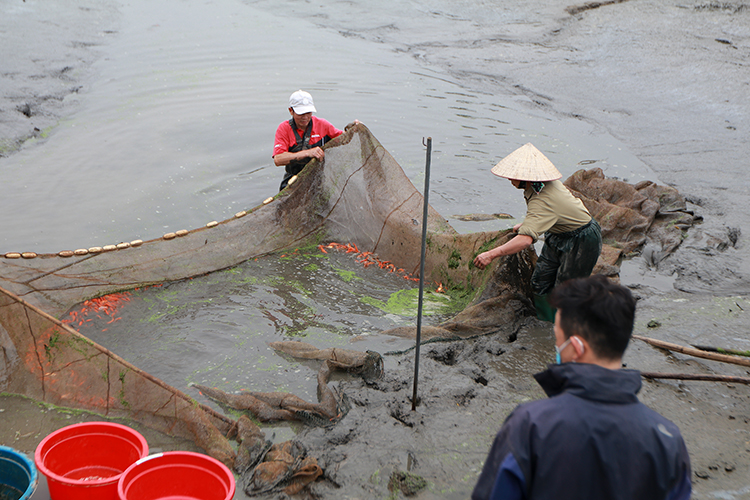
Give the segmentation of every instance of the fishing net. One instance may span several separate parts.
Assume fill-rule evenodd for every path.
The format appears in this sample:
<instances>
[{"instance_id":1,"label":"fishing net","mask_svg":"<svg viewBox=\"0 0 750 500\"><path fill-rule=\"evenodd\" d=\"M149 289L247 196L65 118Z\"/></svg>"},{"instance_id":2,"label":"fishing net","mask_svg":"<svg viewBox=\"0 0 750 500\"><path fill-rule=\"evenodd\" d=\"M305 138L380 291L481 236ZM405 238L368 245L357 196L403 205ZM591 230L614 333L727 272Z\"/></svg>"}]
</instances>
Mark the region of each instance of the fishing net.
<instances>
[{"instance_id":1,"label":"fishing net","mask_svg":"<svg viewBox=\"0 0 750 500\"><path fill-rule=\"evenodd\" d=\"M257 425L250 420L246 415L242 415L237 421L235 425L229 432L229 437L236 439L239 444L235 461L235 470L240 476L244 476L260 462L272 444L270 441L266 440L264 434Z\"/></svg>"},{"instance_id":2,"label":"fishing net","mask_svg":"<svg viewBox=\"0 0 750 500\"><path fill-rule=\"evenodd\" d=\"M269 346L278 351L289 355L295 358L324 360L328 370L334 369L361 376L367 383L371 383L383 376L383 360L379 353L371 351L364 352L338 348L319 349L305 342L293 341L271 342Z\"/></svg>"},{"instance_id":3,"label":"fishing net","mask_svg":"<svg viewBox=\"0 0 750 500\"><path fill-rule=\"evenodd\" d=\"M396 268L413 277L418 277L421 250L423 199L396 162L363 124L353 124L339 137L327 145L325 162L312 161L300 174L298 180L268 203L237 214L221 222L210 221L205 227L172 233L144 242L137 241L44 254L9 252L0 261L0 285L58 318L75 305L93 297L142 286L200 275L232 266L250 259L290 249L336 241L351 244L366 261ZM518 258L498 259L501 274L476 270L472 264L475 255L507 239L510 231L458 234L433 208L428 209L428 249L425 262L425 283L442 283L446 289L457 290L479 302L490 301L471 309L463 315L469 323L452 325L448 331L463 336L495 331L491 325L507 325L509 320L533 314L528 301L530 289L509 290L533 269L533 250ZM393 333L414 337L413 328ZM502 289L501 297L486 297ZM424 335L444 335L442 330Z\"/></svg>"},{"instance_id":4,"label":"fishing net","mask_svg":"<svg viewBox=\"0 0 750 500\"><path fill-rule=\"evenodd\" d=\"M271 202L238 213L232 218L220 222L210 221L205 227L175 232L147 241L124 241L97 247L64 250L55 254L36 254L32 252L7 252L0 261L0 286L56 316L89 298L154 283L177 280L233 266L249 259L293 248L319 244L328 241L352 242L361 250L375 253L384 261L390 261L412 274L419 269L421 239L422 197L407 178L399 165L362 124L348 126L346 132L327 145L325 162L311 161L293 185L276 195ZM430 233L449 239L459 236L436 211L430 208L427 223ZM425 265L428 276L439 271L440 263L430 261Z\"/></svg>"},{"instance_id":5,"label":"fishing net","mask_svg":"<svg viewBox=\"0 0 750 500\"><path fill-rule=\"evenodd\" d=\"M588 170L580 170L576 172L565 181L565 185L582 200L593 217L600 223L605 246L599 267L593 271L605 274L615 274L618 269L617 264L622 254L629 256L641 252L645 246L653 247L651 259L655 264L675 251L684 239L688 229L692 227L696 219L693 213L688 210L685 198L674 188L658 185L650 181L644 181L632 185L619 180L606 178L602 170L598 168Z\"/></svg>"},{"instance_id":6,"label":"fishing net","mask_svg":"<svg viewBox=\"0 0 750 500\"><path fill-rule=\"evenodd\" d=\"M193 440L212 456L229 465L233 465L235 452L225 435L234 422L230 419L144 372L106 349L94 343L68 326L10 293L0 288L0 336L5 360L0 365L0 391L19 394L54 405L89 410L111 418L129 418L169 435L178 436Z\"/></svg>"},{"instance_id":7,"label":"fishing net","mask_svg":"<svg viewBox=\"0 0 750 500\"><path fill-rule=\"evenodd\" d=\"M250 259L303 247L333 248L331 242L347 242L364 265L376 265L403 273L409 280L418 277L421 248L423 199L397 163L363 124L354 124L326 147L325 162L312 161L299 175L298 180L267 202L220 222L212 221L200 228L169 233L148 241L124 241L102 246L63 250L53 255L11 251L0 256L0 344L4 354L0 363L0 391L19 394L52 404L95 411L106 416L131 418L170 435L188 437L223 463L234 464L236 453L226 436L231 429L247 446L239 463L246 469L266 443L227 417L199 403L76 332L73 317L67 325L55 319L86 300L97 310L115 305L112 300L92 301L107 294L192 277L231 267ZM423 328L423 338L461 338L505 331L511 339L524 319L535 314L529 280L537 258L532 248L511 257L497 258L487 270L478 270L471 264L476 255L513 237L509 230L458 235L434 209L428 208L425 281L469 296L469 305L449 321ZM675 191L646 182L633 186L603 178L601 171L579 171L567 181L601 224L609 246L599 267L615 275L621 255L639 250L649 238L659 242L664 253L672 251L693 219L684 208L684 200ZM373 353L359 353L353 361L343 349L315 354L305 346L295 346L291 356L316 356L323 361L318 374L318 402L308 402L290 394L258 393L225 394L203 386L204 394L229 406L248 409L261 421L298 420L327 426L346 415L348 400L328 386L331 372L343 369L371 381L382 375L382 360ZM310 469L309 475L283 472L284 481L300 483L317 472L299 456L297 471ZM414 337L415 327L403 327L386 333ZM270 488L267 480L258 489Z\"/></svg>"},{"instance_id":8,"label":"fishing net","mask_svg":"<svg viewBox=\"0 0 750 500\"><path fill-rule=\"evenodd\" d=\"M323 471L316 458L308 455L304 445L296 441L289 441L273 444L266 439L261 429L243 414L229 432L229 436L237 440L239 444L234 469L240 477L240 484L249 496L253 496L275 492L281 492L291 495L297 494L306 486L322 475Z\"/></svg>"},{"instance_id":9,"label":"fishing net","mask_svg":"<svg viewBox=\"0 0 750 500\"><path fill-rule=\"evenodd\" d=\"M345 395L338 395L329 385L330 376L335 371L341 371L361 376L369 384L383 376L383 360L379 353L371 351L364 352L335 348L318 349L307 343L295 341L284 342L273 342L269 344L273 349L297 358L321 360L322 362L317 374L318 390L318 403L311 403L287 392L258 392L242 391L238 393L228 393L217 388L193 384L203 395L227 407L248 412L261 422L271 422L285 420L295 420L322 427L329 427L343 418L351 408Z\"/></svg>"},{"instance_id":10,"label":"fishing net","mask_svg":"<svg viewBox=\"0 0 750 500\"><path fill-rule=\"evenodd\" d=\"M305 447L297 441L288 441L272 445L263 458L261 462L254 470L245 487L245 491L248 495L253 496L275 492L282 492L288 495L294 495L298 493L308 484L322 475L323 471L314 457L308 456Z\"/></svg>"}]
</instances>

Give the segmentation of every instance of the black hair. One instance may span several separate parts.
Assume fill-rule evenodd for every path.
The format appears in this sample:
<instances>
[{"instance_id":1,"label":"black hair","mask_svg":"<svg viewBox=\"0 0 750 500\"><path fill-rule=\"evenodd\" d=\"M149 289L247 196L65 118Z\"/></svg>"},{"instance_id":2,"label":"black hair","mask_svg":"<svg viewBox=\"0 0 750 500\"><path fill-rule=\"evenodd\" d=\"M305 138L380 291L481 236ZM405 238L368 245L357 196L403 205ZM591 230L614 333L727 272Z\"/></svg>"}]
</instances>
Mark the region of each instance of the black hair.
<instances>
[{"instance_id":1,"label":"black hair","mask_svg":"<svg viewBox=\"0 0 750 500\"><path fill-rule=\"evenodd\" d=\"M602 275L595 275L587 278L580 278L568 280L554 289L550 296L549 303L560 311L560 325L566 338L576 334L587 340L595 355L604 359L611 360L622 358L632 334L635 314L636 302L629 289L615 283Z\"/></svg>"}]
</instances>

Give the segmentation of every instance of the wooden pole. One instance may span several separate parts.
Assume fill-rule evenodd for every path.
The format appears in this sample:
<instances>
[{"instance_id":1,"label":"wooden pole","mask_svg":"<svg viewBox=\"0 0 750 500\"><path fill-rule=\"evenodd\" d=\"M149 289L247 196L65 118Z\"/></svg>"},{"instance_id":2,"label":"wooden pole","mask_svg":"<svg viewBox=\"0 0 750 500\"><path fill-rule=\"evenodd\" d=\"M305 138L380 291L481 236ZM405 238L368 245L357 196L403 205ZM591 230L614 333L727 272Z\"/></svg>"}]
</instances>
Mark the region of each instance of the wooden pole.
<instances>
[{"instance_id":1,"label":"wooden pole","mask_svg":"<svg viewBox=\"0 0 750 500\"><path fill-rule=\"evenodd\" d=\"M731 349L725 349L720 347L706 346L691 344L694 348L705 351L722 353L723 354L735 355L739 356L750 357L750 350L743 351L739 350Z\"/></svg>"},{"instance_id":2,"label":"wooden pole","mask_svg":"<svg viewBox=\"0 0 750 500\"><path fill-rule=\"evenodd\" d=\"M747 384L750 385L750 377L729 376L721 375L699 374L662 373L654 372L641 372L642 377L653 379L672 379L687 380L710 381Z\"/></svg>"},{"instance_id":3,"label":"wooden pole","mask_svg":"<svg viewBox=\"0 0 750 500\"><path fill-rule=\"evenodd\" d=\"M632 338L641 340L657 347L693 356L712 360L727 363L750 367L750 359L739 358L729 355L704 351L667 342L650 338L637 335L633 335Z\"/></svg>"}]
</instances>

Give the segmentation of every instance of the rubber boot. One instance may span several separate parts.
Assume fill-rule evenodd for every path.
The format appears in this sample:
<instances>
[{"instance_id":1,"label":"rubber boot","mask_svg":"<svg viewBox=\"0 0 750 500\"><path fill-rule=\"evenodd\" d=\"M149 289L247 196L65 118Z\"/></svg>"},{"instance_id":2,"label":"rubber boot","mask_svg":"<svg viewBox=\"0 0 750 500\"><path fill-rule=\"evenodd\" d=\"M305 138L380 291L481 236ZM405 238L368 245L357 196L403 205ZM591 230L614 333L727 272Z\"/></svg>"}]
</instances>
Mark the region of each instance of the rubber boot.
<instances>
[{"instance_id":1,"label":"rubber boot","mask_svg":"<svg viewBox=\"0 0 750 500\"><path fill-rule=\"evenodd\" d=\"M548 295L542 295L534 294L534 303L536 310L537 318L543 321L554 323L555 319L556 312L556 308L551 306L548 301Z\"/></svg>"}]
</instances>

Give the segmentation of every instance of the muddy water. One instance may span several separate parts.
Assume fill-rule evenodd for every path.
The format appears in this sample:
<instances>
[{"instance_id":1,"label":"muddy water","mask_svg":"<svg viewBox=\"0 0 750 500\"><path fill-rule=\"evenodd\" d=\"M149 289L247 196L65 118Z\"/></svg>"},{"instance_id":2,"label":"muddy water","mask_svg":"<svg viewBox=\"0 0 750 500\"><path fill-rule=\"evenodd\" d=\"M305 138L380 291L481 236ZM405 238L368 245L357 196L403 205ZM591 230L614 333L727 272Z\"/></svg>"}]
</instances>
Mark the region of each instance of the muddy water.
<instances>
[{"instance_id":1,"label":"muddy water","mask_svg":"<svg viewBox=\"0 0 750 500\"><path fill-rule=\"evenodd\" d=\"M3 230L0 240L1 250L47 252L158 237L169 231L198 227L209 221L227 218L277 192L282 171L273 165L270 155L275 127L287 117L288 94L301 87L312 92L320 114L340 128L357 118L366 124L404 168L414 183L422 189L425 155L422 139L433 137L431 201L442 215L503 211L522 218L524 211L522 198L505 182L490 175L488 169L507 153L529 140L546 152L566 176L591 161L623 178L642 179L651 172L617 140L574 118L562 118L527 109L528 98L476 89L455 76L389 46L318 25L310 18L271 12L267 6L223 0L216 2L133 2L117 6L121 15L74 43L86 44L99 55L81 89L61 99L74 113L44 130L45 138L31 140L19 152L1 160L0 179L5 194L0 201ZM453 220L456 228L463 232L509 226L513 221L470 223ZM49 72L61 66L77 69L76 62L60 56L47 63ZM17 7L10 14L21 19L43 9L40 5ZM356 27L363 12L345 12L341 22ZM23 46L24 52L34 53L34 40Z\"/></svg>"},{"instance_id":2,"label":"muddy water","mask_svg":"<svg viewBox=\"0 0 750 500\"><path fill-rule=\"evenodd\" d=\"M629 1L570 16L558 1L502 3L480 1L305 3L280 0L127 2L61 1L52 4L0 0L2 120L0 171L0 251L53 251L142 239L228 217L276 192L281 173L269 159L274 129L286 115L287 96L299 87L312 91L321 116L341 127L356 118L366 123L421 190L424 159L422 137L433 137L431 201L442 215L506 212L519 218L525 211L519 194L487 172L494 162L528 140L547 153L565 177L579 168L602 167L606 175L634 182L647 179L675 186L704 219L675 255L654 266L636 258L624 267L622 278L640 297L637 331L672 341L745 347L747 340L746 299L750 269L744 237L750 222L747 181L750 35L747 6L739 2ZM320 266L325 275L304 270L311 262L266 261L203 279L140 292L120 310L122 319L90 334L182 388L191 380L232 387L267 385L313 397L315 365L286 360L267 351L265 341L291 337L385 351L404 347L403 340L378 337L377 329L414 320L412 315L383 311L362 299L393 296L404 285L380 280L342 262ZM447 366L451 347L427 347L422 368L425 403L420 433L394 423L397 405L348 381L343 388L362 404L328 436L320 434L320 450L351 441L346 453L356 472L338 478L362 488L364 498L388 494L375 475L392 467L413 467L433 482L428 496L466 499L498 422L517 403L540 395L528 375L552 359L548 326L531 324L513 344L491 340L467 346L455 365ZM646 383L641 398L679 424L685 433L696 473L694 498L748 498L748 394L745 386ZM628 351L628 366L644 369L745 374L743 370L667 355L636 343ZM399 398L408 392L410 358L386 356L386 370ZM475 223L450 220L462 232L509 227L516 219ZM363 278L366 290L342 278L339 268ZM4 136L33 137L16 152ZM448 402L457 411L434 417ZM452 428L471 429L464 437ZM154 349L138 350L145 341Z\"/></svg>"},{"instance_id":3,"label":"muddy water","mask_svg":"<svg viewBox=\"0 0 750 500\"><path fill-rule=\"evenodd\" d=\"M319 253L248 262L234 268L185 281L139 290L120 296L119 307L112 312L77 315L79 332L127 358L144 370L184 390L192 383L219 387L232 392L242 389L264 392L289 391L314 401L317 387L315 376L319 362L302 363L276 353L268 345L269 341L300 340L320 346L355 348L359 350L400 351L414 346L412 340L381 336L379 332L413 322L416 315L417 285L397 274L358 265L350 254ZM428 292L425 309L435 322L447 317L439 311L451 299Z\"/></svg>"},{"instance_id":4,"label":"muddy water","mask_svg":"<svg viewBox=\"0 0 750 500\"><path fill-rule=\"evenodd\" d=\"M584 164L606 167L610 174L637 181L652 173L616 139L579 120L530 109L528 97L484 90L397 47L373 41L367 24L386 25L398 4L386 5L372 17L368 6L338 12L334 26L332 13L298 11L286 16L283 6L225 0L217 2L135 2L114 5L117 14L94 4L81 9L98 20L95 32L77 34L72 46L88 46L98 54L81 89L62 98L72 113L3 161L0 173L6 195L0 201L4 229L0 241L5 250L55 251L157 237L165 232L200 226L211 220L225 219L276 192L281 173L269 156L277 123L287 118L287 95L301 87L313 93L320 114L341 128L355 119L363 121L401 164L416 186L423 187L424 137L433 137L430 202L460 231L505 228L517 219L462 223L451 215L503 211L522 218L525 209L522 198L506 181L490 175L488 169L504 155L529 140L546 152L566 177ZM359 301L340 300L341 294L362 294L332 270L322 275L270 261L225 273L138 294L115 325L94 324L80 330L144 369L183 389L189 382L259 390L290 388L315 397L314 371L280 364L265 343L290 336L318 344L345 345L356 337L360 347L383 351L405 348L404 341L378 337L376 332L414 321L414 311L401 315L384 313ZM466 20L437 15L435 26L427 24L429 37L447 29L463 31ZM45 13L37 4L9 11L19 19ZM414 27L382 28L409 44ZM381 293L380 301L404 288L405 280L395 280ZM49 68L76 64L65 56L53 57ZM259 281L277 279L278 283L250 286L248 275ZM379 288L370 275L356 277L371 288ZM307 281L304 291L292 288L300 279ZM280 381L279 374L291 371L291 380Z\"/></svg>"},{"instance_id":5,"label":"muddy water","mask_svg":"<svg viewBox=\"0 0 750 500\"><path fill-rule=\"evenodd\" d=\"M30 141L18 152L2 160L2 248L43 252L153 238L169 231L197 227L255 205L277 190L282 170L273 166L270 154L274 129L286 117L287 95L298 87L312 91L320 114L340 127L356 118L364 122L401 164L416 186L423 187L424 137L433 137L431 203L461 231L504 228L518 221L461 222L451 215L500 211L521 217L525 211L522 198L506 181L490 175L488 170L499 158L529 140L545 151L566 176L584 165L597 165L622 178L643 179L651 172L617 140L583 121L530 109L528 97L483 90L401 49L372 40L361 20L384 26L398 5L387 5L374 16L367 6L339 12L335 27L320 24L334 19L330 14L292 9L293 15L284 15L277 6L224 0L217 2L133 2L115 6L116 13L93 4L80 9L97 19L96 31L76 33L71 45L88 47L98 55L79 91L61 99L73 112L47 131L48 136ZM206 278L183 285L191 291L175 293L182 285L168 287L170 311L154 322L154 311L128 304L122 333L98 337L97 329L81 331L149 371L182 388L188 381L216 384L227 379L236 390L251 372L269 369L250 360L268 354L264 343L292 333L322 342L346 342L368 330L377 332L414 319L413 314L383 322L375 308L344 331L325 300L334 300L336 285L353 294L351 283L336 283L338 276L331 272L312 293L319 301L299 308L289 304L291 291L276 287L260 289L246 286L244 304L227 316L228 304L220 301L233 284ZM249 335L248 351L236 350L245 325L255 325L262 314L282 319L267 321L262 334ZM188 318L197 336L212 330L225 341L195 341L163 332L185 332L183 319ZM431 37L445 29L464 30L465 21L439 15L427 32ZM271 261L262 273L296 282L299 272ZM31 4L8 11L20 21L34 15L61 16ZM64 64L82 72L67 55L56 54L49 63L50 70ZM325 326L311 329L302 317L312 309ZM400 32L408 44L414 27L384 28L392 37ZM377 351L391 350L389 338L374 347ZM390 295L403 288L404 280L391 284ZM261 378L254 388L264 390L269 378ZM146 339L162 348L141 348ZM228 357L223 366L233 367L228 374L217 366ZM30 53L50 48L23 46ZM313 39L312 50L299 50ZM205 374L201 380L193 376L194 370ZM341 314L357 316L350 308Z\"/></svg>"}]
</instances>

